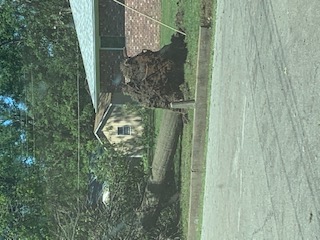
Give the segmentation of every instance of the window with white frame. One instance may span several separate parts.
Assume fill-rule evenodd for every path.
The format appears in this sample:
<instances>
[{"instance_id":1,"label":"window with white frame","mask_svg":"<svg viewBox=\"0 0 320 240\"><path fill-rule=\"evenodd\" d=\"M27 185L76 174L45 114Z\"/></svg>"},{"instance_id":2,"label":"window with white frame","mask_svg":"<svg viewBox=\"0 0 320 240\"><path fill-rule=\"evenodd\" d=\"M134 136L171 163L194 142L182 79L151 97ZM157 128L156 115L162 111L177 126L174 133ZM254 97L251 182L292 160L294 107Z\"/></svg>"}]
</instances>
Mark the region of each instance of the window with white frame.
<instances>
[{"instance_id":1,"label":"window with white frame","mask_svg":"<svg viewBox=\"0 0 320 240\"><path fill-rule=\"evenodd\" d=\"M118 135L130 135L131 133L131 127L128 125L124 125L126 126L118 127Z\"/></svg>"}]
</instances>

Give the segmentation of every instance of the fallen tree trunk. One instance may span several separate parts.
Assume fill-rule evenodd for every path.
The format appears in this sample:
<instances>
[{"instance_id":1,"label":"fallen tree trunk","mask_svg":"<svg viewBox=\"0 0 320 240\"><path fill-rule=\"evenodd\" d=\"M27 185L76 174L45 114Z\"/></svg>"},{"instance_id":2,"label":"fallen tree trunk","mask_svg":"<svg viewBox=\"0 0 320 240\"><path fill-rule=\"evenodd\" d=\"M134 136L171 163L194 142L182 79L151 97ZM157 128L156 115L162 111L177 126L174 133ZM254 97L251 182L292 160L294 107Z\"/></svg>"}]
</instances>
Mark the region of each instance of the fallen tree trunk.
<instances>
[{"instance_id":1,"label":"fallen tree trunk","mask_svg":"<svg viewBox=\"0 0 320 240\"><path fill-rule=\"evenodd\" d=\"M162 197L165 190L165 180L166 174L168 167L174 156L177 146L178 141L182 126L182 121L181 114L168 110L167 109L164 113L160 128L159 134L157 138L157 142L152 165L152 171L147 184L142 202L137 214L144 228L149 229L154 226L156 222L160 212L161 208L166 205L161 203Z\"/></svg>"},{"instance_id":2,"label":"fallen tree trunk","mask_svg":"<svg viewBox=\"0 0 320 240\"><path fill-rule=\"evenodd\" d=\"M166 110L164 113L160 128L160 131L157 139L157 143L154 155L152 166L152 173L151 180L153 184L162 184L164 180L168 165L169 161L171 161L175 153L177 146L179 136L181 132L182 123L181 114L171 111Z\"/></svg>"}]
</instances>

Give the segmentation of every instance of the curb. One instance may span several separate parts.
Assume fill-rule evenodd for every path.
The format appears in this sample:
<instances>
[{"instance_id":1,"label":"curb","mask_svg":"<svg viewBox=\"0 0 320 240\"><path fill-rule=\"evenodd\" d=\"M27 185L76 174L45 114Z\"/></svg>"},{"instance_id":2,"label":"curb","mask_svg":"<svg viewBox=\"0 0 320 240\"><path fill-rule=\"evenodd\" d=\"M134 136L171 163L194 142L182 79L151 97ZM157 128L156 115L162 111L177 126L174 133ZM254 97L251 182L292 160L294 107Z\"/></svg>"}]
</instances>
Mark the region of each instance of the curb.
<instances>
[{"instance_id":1,"label":"curb","mask_svg":"<svg viewBox=\"0 0 320 240\"><path fill-rule=\"evenodd\" d=\"M206 137L207 115L208 102L207 101L208 93L210 54L211 44L208 44L212 37L212 28L200 27L198 45L198 53L196 77L195 103L193 128L192 151L191 161L190 178L189 214L188 225L188 231L187 238L192 240L196 239L201 226L200 224L202 220L201 209L203 177L205 173L206 151Z\"/></svg>"}]
</instances>

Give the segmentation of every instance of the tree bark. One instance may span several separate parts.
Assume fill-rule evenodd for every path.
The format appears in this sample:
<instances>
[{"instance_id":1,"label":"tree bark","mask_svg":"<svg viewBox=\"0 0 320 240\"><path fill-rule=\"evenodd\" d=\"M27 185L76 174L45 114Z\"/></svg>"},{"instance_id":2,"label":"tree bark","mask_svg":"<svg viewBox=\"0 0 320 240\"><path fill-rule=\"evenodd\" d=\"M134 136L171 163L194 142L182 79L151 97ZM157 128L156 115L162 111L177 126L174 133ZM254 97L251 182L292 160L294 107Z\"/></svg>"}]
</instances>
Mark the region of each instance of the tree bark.
<instances>
[{"instance_id":1,"label":"tree bark","mask_svg":"<svg viewBox=\"0 0 320 240\"><path fill-rule=\"evenodd\" d=\"M165 179L167 170L169 165L173 158L175 153L178 141L179 136L181 132L182 122L181 116L179 113L168 110L167 109L164 113L158 137L152 165L152 171L147 184L142 202L137 214L142 224L145 229L150 229L155 225L158 218L162 208L168 204L161 204L161 197L163 196Z\"/></svg>"}]
</instances>

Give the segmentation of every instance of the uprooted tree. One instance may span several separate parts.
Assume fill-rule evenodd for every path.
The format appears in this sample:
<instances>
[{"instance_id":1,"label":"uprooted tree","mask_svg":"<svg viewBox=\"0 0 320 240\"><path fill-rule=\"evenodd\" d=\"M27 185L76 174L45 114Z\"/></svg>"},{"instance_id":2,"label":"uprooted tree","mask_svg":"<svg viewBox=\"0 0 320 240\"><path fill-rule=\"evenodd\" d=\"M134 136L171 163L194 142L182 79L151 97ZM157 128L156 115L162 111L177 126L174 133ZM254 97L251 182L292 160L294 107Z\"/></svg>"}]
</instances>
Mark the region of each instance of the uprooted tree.
<instances>
[{"instance_id":1,"label":"uprooted tree","mask_svg":"<svg viewBox=\"0 0 320 240\"><path fill-rule=\"evenodd\" d=\"M131 97L145 107L153 107L168 108L170 103L171 102L183 100L183 95L180 89L180 85L184 82L184 63L186 58L187 52L186 46L183 35L178 34L172 36L170 44L163 47L158 51L154 52L150 50L144 50L139 54L133 57L129 57L125 54L126 58L121 64L120 68L125 78L125 82L123 85L123 92Z\"/></svg>"},{"instance_id":2,"label":"uprooted tree","mask_svg":"<svg viewBox=\"0 0 320 240\"><path fill-rule=\"evenodd\" d=\"M186 45L184 42L184 36L178 34L172 36L170 44L163 47L158 51L143 50L141 53L133 57L129 57L125 54L126 57L120 67L125 79L123 86L123 92L145 107L160 108L169 108L171 102L182 101L184 97L180 87L184 82L184 65L187 53ZM137 216L144 229L149 231L155 227L161 211L172 203L177 199L178 194L174 194L170 197L166 188L166 178L169 166L172 164L172 160L181 131L182 119L179 113L172 111L165 111L162 122L160 134L157 138L157 142L152 165L151 175L148 180L140 207L136 211Z\"/></svg>"}]
</instances>

